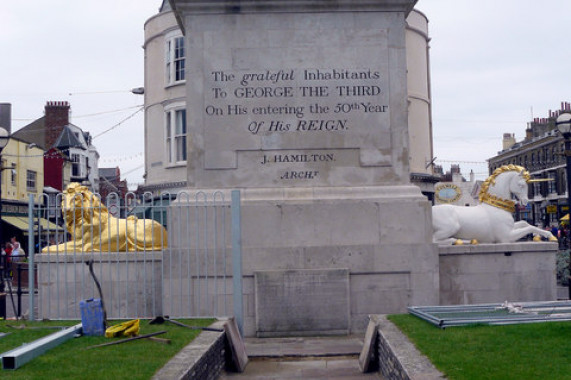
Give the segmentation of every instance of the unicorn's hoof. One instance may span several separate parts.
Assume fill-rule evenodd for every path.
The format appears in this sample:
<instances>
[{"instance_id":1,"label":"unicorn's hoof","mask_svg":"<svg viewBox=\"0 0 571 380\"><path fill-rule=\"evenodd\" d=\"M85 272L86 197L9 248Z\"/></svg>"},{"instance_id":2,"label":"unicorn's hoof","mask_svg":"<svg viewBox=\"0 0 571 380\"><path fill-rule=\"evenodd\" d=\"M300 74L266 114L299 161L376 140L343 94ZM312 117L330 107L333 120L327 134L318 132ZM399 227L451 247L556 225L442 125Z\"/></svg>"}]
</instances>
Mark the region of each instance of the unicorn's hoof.
<instances>
[{"instance_id":1,"label":"unicorn's hoof","mask_svg":"<svg viewBox=\"0 0 571 380\"><path fill-rule=\"evenodd\" d=\"M541 241L541 236L537 235L533 237L533 241L536 242Z\"/></svg>"},{"instance_id":2,"label":"unicorn's hoof","mask_svg":"<svg viewBox=\"0 0 571 380\"><path fill-rule=\"evenodd\" d=\"M478 239L472 239L470 242L471 245L475 245L479 244L477 240Z\"/></svg>"},{"instance_id":3,"label":"unicorn's hoof","mask_svg":"<svg viewBox=\"0 0 571 380\"><path fill-rule=\"evenodd\" d=\"M555 236L551 236L548 240L550 241L557 242L558 240Z\"/></svg>"},{"instance_id":4,"label":"unicorn's hoof","mask_svg":"<svg viewBox=\"0 0 571 380\"><path fill-rule=\"evenodd\" d=\"M457 239L454 243L453 245L463 245L464 243L461 239Z\"/></svg>"}]
</instances>

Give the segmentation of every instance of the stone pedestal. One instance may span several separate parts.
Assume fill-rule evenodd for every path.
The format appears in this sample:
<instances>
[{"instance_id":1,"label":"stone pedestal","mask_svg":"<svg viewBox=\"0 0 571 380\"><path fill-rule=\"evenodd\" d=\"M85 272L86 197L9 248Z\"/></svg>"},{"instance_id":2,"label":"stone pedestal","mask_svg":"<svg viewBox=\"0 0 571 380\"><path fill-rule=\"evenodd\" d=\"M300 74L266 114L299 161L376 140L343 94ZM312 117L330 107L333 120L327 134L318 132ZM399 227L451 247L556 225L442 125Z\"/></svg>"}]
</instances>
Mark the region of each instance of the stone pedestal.
<instances>
[{"instance_id":1,"label":"stone pedestal","mask_svg":"<svg viewBox=\"0 0 571 380\"><path fill-rule=\"evenodd\" d=\"M440 305L459 305L466 304L514 302L537 301L548 301L557 300L556 272L556 255L558 248L557 243L529 243L487 244L471 246L439 246L440 258Z\"/></svg>"},{"instance_id":2,"label":"stone pedestal","mask_svg":"<svg viewBox=\"0 0 571 380\"><path fill-rule=\"evenodd\" d=\"M244 332L246 336L261 335L270 336L268 321L285 323L284 319L273 321L276 309L267 305L273 293L281 294L281 301L297 306L303 313L318 310L324 314L314 316L311 321L306 321L307 333L321 329L319 333L323 335L341 331L355 333L364 331L370 314L380 313L384 314L406 312L406 307L412 305L437 305L439 301L438 247L431 243L430 206L417 188L412 186L347 188L245 189L241 192L242 246L244 285ZM314 294L307 286L294 293L287 278L301 278L308 273L334 273L330 270L346 271L348 288L332 292L316 289ZM193 255L193 236L183 234L168 241L174 244L190 247ZM346 305L348 309L335 309L335 316L329 315L331 309L325 305L333 306ZM293 326L299 322L292 312L290 322ZM289 335L282 326L275 331L282 335ZM329 332L324 327L332 320L336 320ZM231 250L227 249L226 262L231 263ZM341 315L347 315L348 330L344 322ZM230 195L228 190L222 192L226 200ZM281 290L278 286L280 275L283 281ZM175 208L186 201L177 201ZM268 276L272 281L260 281ZM296 335L305 334L297 329ZM174 225L178 225L178 220L175 216ZM194 199L192 191L188 199ZM224 262L220 256L217 261Z\"/></svg>"},{"instance_id":3,"label":"stone pedestal","mask_svg":"<svg viewBox=\"0 0 571 380\"><path fill-rule=\"evenodd\" d=\"M244 279L245 334L269 333L272 310L262 307L267 300L262 278L271 271L301 275L307 270L347 270L347 290L327 293L329 305L346 305L348 318L330 330L365 331L369 314L405 311L407 304L438 304L438 252L431 242L430 206L417 187L410 185L405 27L405 18L415 4L414 0L368 1L278 1L232 2L173 0L172 4L186 39L186 50L190 63L187 67L188 182L192 190L242 189L242 243ZM302 292L290 300L304 310L314 310L315 299ZM272 282L272 291L286 293L288 284L284 276L281 290L276 276Z\"/></svg>"}]
</instances>

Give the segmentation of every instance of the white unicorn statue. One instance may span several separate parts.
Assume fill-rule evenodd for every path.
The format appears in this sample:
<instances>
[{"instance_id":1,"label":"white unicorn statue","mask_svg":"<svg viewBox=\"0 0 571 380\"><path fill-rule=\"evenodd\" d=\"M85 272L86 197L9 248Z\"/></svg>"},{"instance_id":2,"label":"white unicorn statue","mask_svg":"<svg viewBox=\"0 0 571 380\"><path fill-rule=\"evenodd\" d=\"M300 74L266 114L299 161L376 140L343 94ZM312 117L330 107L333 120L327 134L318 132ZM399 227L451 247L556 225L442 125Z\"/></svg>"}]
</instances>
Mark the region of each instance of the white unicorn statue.
<instances>
[{"instance_id":1,"label":"white unicorn statue","mask_svg":"<svg viewBox=\"0 0 571 380\"><path fill-rule=\"evenodd\" d=\"M528 182L538 182L538 180L530 180L530 175L523 167L515 165L505 165L495 170L493 174L483 183L479 195L479 204L475 206L437 205L432 207L433 241L439 244L463 244L467 242L471 244L486 243L507 243L514 242L529 234L534 234L536 242L541 236L551 241L558 241L550 232L533 226L524 221L514 222L513 215L516 203L512 198L512 193L524 207L528 202Z\"/></svg>"}]
</instances>

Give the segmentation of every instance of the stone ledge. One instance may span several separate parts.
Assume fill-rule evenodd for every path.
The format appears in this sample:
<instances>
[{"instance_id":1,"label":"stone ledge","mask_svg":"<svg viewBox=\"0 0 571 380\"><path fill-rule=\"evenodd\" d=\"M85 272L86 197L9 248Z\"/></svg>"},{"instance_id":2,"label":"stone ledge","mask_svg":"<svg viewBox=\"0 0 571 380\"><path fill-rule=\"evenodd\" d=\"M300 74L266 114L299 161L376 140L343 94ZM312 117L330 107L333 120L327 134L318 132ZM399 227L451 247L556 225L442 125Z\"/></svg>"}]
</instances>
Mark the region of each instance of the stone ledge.
<instances>
[{"instance_id":1,"label":"stone ledge","mask_svg":"<svg viewBox=\"0 0 571 380\"><path fill-rule=\"evenodd\" d=\"M225 367L226 362L227 340L225 332L220 332L202 331L191 343L186 346L178 353L162 368L151 378L154 380L170 380L199 379L212 380L217 379L222 371ZM216 322L208 327L223 329L227 321L222 320Z\"/></svg>"},{"instance_id":2,"label":"stone ledge","mask_svg":"<svg viewBox=\"0 0 571 380\"><path fill-rule=\"evenodd\" d=\"M440 256L451 255L488 254L486 253L496 254L499 252L521 253L530 252L549 252L558 250L558 244L555 242L516 242L514 243L482 244L470 245L439 245L438 248Z\"/></svg>"},{"instance_id":3,"label":"stone ledge","mask_svg":"<svg viewBox=\"0 0 571 380\"><path fill-rule=\"evenodd\" d=\"M37 264L43 263L48 264L66 264L70 263L74 264L82 264L89 260L93 260L94 264L122 262L143 261L150 263L157 262L161 262L163 258L163 251L148 251L126 252L107 251L101 252L75 252L62 250L58 252L46 253L38 253L34 254L34 262Z\"/></svg>"},{"instance_id":4,"label":"stone ledge","mask_svg":"<svg viewBox=\"0 0 571 380\"><path fill-rule=\"evenodd\" d=\"M365 201L385 203L392 203L396 200L415 202L419 201L426 202L426 199L417 186L411 185L394 185L388 186L373 185L369 186L354 186L332 187L326 186L304 187L292 187L272 188L256 187L240 190L240 199L243 204L265 204L269 202L291 203L304 202L334 202L341 201L346 202ZM195 203L197 199L201 201L201 194L215 194L217 205L230 205L232 189L199 188L185 191L185 196L180 196L170 204L177 205L188 203Z\"/></svg>"},{"instance_id":5,"label":"stone ledge","mask_svg":"<svg viewBox=\"0 0 571 380\"><path fill-rule=\"evenodd\" d=\"M369 317L377 326L378 337L377 338L377 358L379 366L379 371L384 378L391 379L414 380L423 380L442 379L446 377L432 365L426 356L422 355L418 350L398 328L387 319L385 315L373 315Z\"/></svg>"},{"instance_id":6,"label":"stone ledge","mask_svg":"<svg viewBox=\"0 0 571 380\"><path fill-rule=\"evenodd\" d=\"M270 13L277 12L281 13L285 12L289 13L294 12L344 12L367 11L400 11L408 13L412 10L415 2L410 0L372 1L368 0L339 0L335 1L323 0L256 0L242 1L234 3L226 1L175 0L170 3L178 17L183 17L187 13L195 15L202 14L251 13Z\"/></svg>"}]
</instances>

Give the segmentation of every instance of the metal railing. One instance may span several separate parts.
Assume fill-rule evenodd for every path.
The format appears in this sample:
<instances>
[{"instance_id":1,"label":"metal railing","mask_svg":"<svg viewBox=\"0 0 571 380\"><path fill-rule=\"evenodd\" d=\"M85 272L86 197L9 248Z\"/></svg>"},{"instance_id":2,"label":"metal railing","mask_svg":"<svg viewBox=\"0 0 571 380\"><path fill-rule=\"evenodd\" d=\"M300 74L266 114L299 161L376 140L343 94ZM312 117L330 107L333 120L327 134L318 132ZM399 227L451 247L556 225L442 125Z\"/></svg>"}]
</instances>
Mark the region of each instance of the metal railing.
<instances>
[{"instance_id":1,"label":"metal railing","mask_svg":"<svg viewBox=\"0 0 571 380\"><path fill-rule=\"evenodd\" d=\"M36 286L33 274L29 275L29 302L30 318L71 319L80 318L79 302L85 299L100 298L86 262L93 261L94 274L101 286L108 318L142 318L166 315L173 317L209 317L234 315L241 328L243 319L242 312L240 230L240 192L236 190L224 192L182 192L153 197L148 193L138 200L132 192L121 199L115 193L100 203L96 200L84 198L62 211L63 194L58 194L55 204L46 200L42 204L51 206L36 206L32 197L29 203L28 260L31 268L37 263L38 297L34 296ZM150 250L140 243L141 239L151 240ZM120 243L128 240L127 246Z\"/></svg>"}]
</instances>

